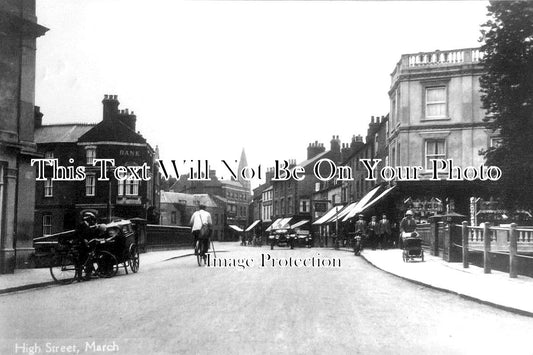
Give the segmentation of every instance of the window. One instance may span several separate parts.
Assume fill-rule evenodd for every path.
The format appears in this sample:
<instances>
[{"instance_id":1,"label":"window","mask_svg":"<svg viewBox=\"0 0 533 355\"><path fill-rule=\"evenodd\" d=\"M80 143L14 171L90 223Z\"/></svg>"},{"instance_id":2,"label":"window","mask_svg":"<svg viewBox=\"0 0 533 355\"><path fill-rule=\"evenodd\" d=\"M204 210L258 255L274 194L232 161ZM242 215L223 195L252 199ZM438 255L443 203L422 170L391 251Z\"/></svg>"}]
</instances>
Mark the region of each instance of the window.
<instances>
[{"instance_id":1,"label":"window","mask_svg":"<svg viewBox=\"0 0 533 355\"><path fill-rule=\"evenodd\" d=\"M426 118L446 118L446 86L441 86L439 87L426 87L426 99L425 101L426 105Z\"/></svg>"},{"instance_id":2,"label":"window","mask_svg":"<svg viewBox=\"0 0 533 355\"><path fill-rule=\"evenodd\" d=\"M48 235L52 234L52 216L49 214L44 214L42 218L42 225L43 235Z\"/></svg>"},{"instance_id":3,"label":"window","mask_svg":"<svg viewBox=\"0 0 533 355\"><path fill-rule=\"evenodd\" d=\"M397 145L397 149L396 164L397 166L401 166L400 151L401 153L400 148L400 144L398 141Z\"/></svg>"},{"instance_id":4,"label":"window","mask_svg":"<svg viewBox=\"0 0 533 355\"><path fill-rule=\"evenodd\" d=\"M425 153L426 171L432 166L431 159L446 159L445 146L445 140L437 139L432 140L426 140L425 149Z\"/></svg>"},{"instance_id":5,"label":"window","mask_svg":"<svg viewBox=\"0 0 533 355\"><path fill-rule=\"evenodd\" d=\"M86 190L85 189L86 196L95 196L95 190L96 180L95 175L87 175L86 178L85 182L85 186Z\"/></svg>"},{"instance_id":6,"label":"window","mask_svg":"<svg viewBox=\"0 0 533 355\"><path fill-rule=\"evenodd\" d=\"M171 211L171 224L176 224L177 222L177 215L176 211Z\"/></svg>"},{"instance_id":7,"label":"window","mask_svg":"<svg viewBox=\"0 0 533 355\"><path fill-rule=\"evenodd\" d=\"M53 180L50 178L45 181L44 182L44 196L47 197L52 197L53 195Z\"/></svg>"},{"instance_id":8,"label":"window","mask_svg":"<svg viewBox=\"0 0 533 355\"><path fill-rule=\"evenodd\" d=\"M218 214L214 214L214 225L218 225L219 221L219 216Z\"/></svg>"},{"instance_id":9,"label":"window","mask_svg":"<svg viewBox=\"0 0 533 355\"><path fill-rule=\"evenodd\" d=\"M139 192L139 187L140 181L135 179L136 180L130 179L125 179L127 180L118 181L118 195L121 196L138 196Z\"/></svg>"},{"instance_id":10,"label":"window","mask_svg":"<svg viewBox=\"0 0 533 355\"><path fill-rule=\"evenodd\" d=\"M308 201L306 200L301 200L300 203L300 212L306 213L309 212L308 209Z\"/></svg>"},{"instance_id":11,"label":"window","mask_svg":"<svg viewBox=\"0 0 533 355\"><path fill-rule=\"evenodd\" d=\"M97 158L96 157L96 147L92 146L88 146L87 148L86 146L86 151L87 165L92 165L93 163L93 159Z\"/></svg>"}]
</instances>

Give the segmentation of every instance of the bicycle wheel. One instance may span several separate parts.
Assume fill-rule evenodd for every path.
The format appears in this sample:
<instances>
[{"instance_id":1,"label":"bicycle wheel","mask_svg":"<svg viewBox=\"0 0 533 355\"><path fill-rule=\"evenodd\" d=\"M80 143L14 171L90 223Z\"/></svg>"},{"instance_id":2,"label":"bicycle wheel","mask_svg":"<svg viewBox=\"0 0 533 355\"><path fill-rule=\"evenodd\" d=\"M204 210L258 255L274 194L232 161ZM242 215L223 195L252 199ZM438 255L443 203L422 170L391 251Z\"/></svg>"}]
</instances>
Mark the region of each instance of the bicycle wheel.
<instances>
[{"instance_id":1,"label":"bicycle wheel","mask_svg":"<svg viewBox=\"0 0 533 355\"><path fill-rule=\"evenodd\" d=\"M108 278L116 275L118 271L118 262L115 256L109 252L105 251L100 251L97 255L95 260L97 265L96 274L100 277Z\"/></svg>"},{"instance_id":2,"label":"bicycle wheel","mask_svg":"<svg viewBox=\"0 0 533 355\"><path fill-rule=\"evenodd\" d=\"M136 244L131 244L129 248L129 265L132 272L137 273L139 269L140 260L139 256L139 252Z\"/></svg>"},{"instance_id":3,"label":"bicycle wheel","mask_svg":"<svg viewBox=\"0 0 533 355\"><path fill-rule=\"evenodd\" d=\"M50 271L51 275L55 282L62 284L69 284L76 280L77 274L75 263L75 258L70 254L63 254L55 257L50 267Z\"/></svg>"},{"instance_id":4,"label":"bicycle wheel","mask_svg":"<svg viewBox=\"0 0 533 355\"><path fill-rule=\"evenodd\" d=\"M195 250L194 252L197 258L197 260L198 266L202 266L202 260L200 248L200 240L198 239L195 244Z\"/></svg>"}]
</instances>

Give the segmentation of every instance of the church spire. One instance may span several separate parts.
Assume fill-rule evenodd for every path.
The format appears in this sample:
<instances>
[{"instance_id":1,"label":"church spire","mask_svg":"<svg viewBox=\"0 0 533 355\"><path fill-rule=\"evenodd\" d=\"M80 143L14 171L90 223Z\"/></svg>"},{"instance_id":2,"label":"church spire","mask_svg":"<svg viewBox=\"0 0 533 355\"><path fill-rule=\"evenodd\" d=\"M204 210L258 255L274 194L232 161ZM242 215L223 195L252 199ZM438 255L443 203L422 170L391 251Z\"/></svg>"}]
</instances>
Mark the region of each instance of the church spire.
<instances>
[{"instance_id":1,"label":"church spire","mask_svg":"<svg viewBox=\"0 0 533 355\"><path fill-rule=\"evenodd\" d=\"M241 154L238 167L238 171L240 172L244 168L248 166L245 150L243 147ZM251 185L250 181L243 179L241 175L239 173L238 181L243 185L241 186L245 187L248 193L251 193Z\"/></svg>"}]
</instances>

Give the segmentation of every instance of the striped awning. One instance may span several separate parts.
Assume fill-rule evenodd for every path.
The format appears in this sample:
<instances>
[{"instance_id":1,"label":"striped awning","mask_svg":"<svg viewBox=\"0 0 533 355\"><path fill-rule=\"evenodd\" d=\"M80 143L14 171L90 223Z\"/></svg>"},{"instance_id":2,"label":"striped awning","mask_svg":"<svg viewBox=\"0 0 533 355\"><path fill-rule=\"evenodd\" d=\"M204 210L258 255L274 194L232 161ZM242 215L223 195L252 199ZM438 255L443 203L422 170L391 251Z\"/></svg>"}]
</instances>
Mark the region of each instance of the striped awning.
<instances>
[{"instance_id":1,"label":"striped awning","mask_svg":"<svg viewBox=\"0 0 533 355\"><path fill-rule=\"evenodd\" d=\"M326 221L326 223L336 222L338 220L342 220L342 218L352 211L356 206L357 204L357 202L353 202L355 203L352 203L347 206L336 215L333 216Z\"/></svg>"},{"instance_id":2,"label":"striped awning","mask_svg":"<svg viewBox=\"0 0 533 355\"><path fill-rule=\"evenodd\" d=\"M329 219L334 216L337 212L343 210L344 206L335 206L328 211L322 216L314 222L312 223L315 225L319 225L324 223Z\"/></svg>"},{"instance_id":3,"label":"striped awning","mask_svg":"<svg viewBox=\"0 0 533 355\"><path fill-rule=\"evenodd\" d=\"M381 186L377 186L365 195L350 212L344 217L342 221L346 221L363 211L364 206L368 204L374 196L380 190Z\"/></svg>"},{"instance_id":4,"label":"striped awning","mask_svg":"<svg viewBox=\"0 0 533 355\"><path fill-rule=\"evenodd\" d=\"M366 204L361 210L361 212L362 212L369 208L381 200L391 192L397 186L393 186L391 187L390 187L384 191L378 196L373 200Z\"/></svg>"},{"instance_id":5,"label":"striped awning","mask_svg":"<svg viewBox=\"0 0 533 355\"><path fill-rule=\"evenodd\" d=\"M238 232L244 232L242 231L244 230L239 227L235 225L229 225L227 226L234 230Z\"/></svg>"},{"instance_id":6,"label":"striped awning","mask_svg":"<svg viewBox=\"0 0 533 355\"><path fill-rule=\"evenodd\" d=\"M294 223L296 224L290 225L291 230L292 229L295 229L302 226L303 225L309 222L309 220L303 220L301 221Z\"/></svg>"},{"instance_id":7,"label":"striped awning","mask_svg":"<svg viewBox=\"0 0 533 355\"><path fill-rule=\"evenodd\" d=\"M247 232L253 229L260 221L261 220L255 220L251 225L247 227L245 231Z\"/></svg>"}]
</instances>

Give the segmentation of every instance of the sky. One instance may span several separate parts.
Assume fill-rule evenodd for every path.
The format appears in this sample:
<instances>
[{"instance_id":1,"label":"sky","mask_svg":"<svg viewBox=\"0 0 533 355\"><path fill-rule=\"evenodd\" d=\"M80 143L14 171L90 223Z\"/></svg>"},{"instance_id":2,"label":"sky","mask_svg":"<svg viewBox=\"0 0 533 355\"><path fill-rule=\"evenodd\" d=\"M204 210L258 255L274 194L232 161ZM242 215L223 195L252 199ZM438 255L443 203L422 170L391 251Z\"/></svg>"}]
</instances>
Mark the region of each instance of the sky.
<instances>
[{"instance_id":1,"label":"sky","mask_svg":"<svg viewBox=\"0 0 533 355\"><path fill-rule=\"evenodd\" d=\"M118 95L121 109L133 110L137 116L137 128L153 147L158 146L161 159L191 160L206 159L220 172L222 159L232 162L238 159L244 147L249 166L267 168L277 159L305 160L309 143L318 140L328 148L333 135L338 135L343 143L349 143L353 134L365 136L371 116L381 116L389 113L390 74L402 54L479 46L480 24L486 21L487 2L403 1L194 1L166 0L37 0L38 23L50 29L37 43L36 103L44 114L43 123L98 123L102 118L102 100L105 93Z\"/></svg>"}]
</instances>

